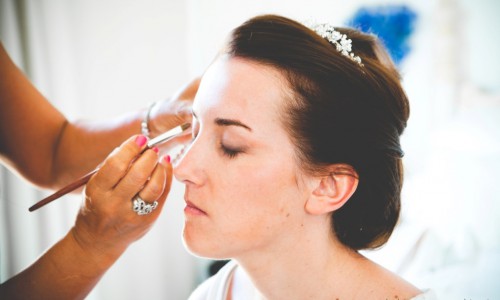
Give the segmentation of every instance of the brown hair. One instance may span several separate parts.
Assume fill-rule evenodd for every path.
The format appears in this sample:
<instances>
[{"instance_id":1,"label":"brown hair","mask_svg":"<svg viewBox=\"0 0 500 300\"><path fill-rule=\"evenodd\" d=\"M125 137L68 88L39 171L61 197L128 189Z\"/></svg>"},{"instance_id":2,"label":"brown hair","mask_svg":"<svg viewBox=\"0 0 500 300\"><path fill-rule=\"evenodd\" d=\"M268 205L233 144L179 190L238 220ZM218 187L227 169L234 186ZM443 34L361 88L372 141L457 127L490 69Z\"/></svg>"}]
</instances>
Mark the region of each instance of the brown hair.
<instances>
[{"instance_id":1,"label":"brown hair","mask_svg":"<svg viewBox=\"0 0 500 300\"><path fill-rule=\"evenodd\" d=\"M359 176L359 183L355 192L343 207L332 214L332 229L341 242L352 249L376 248L384 244L391 234L398 220L400 209L400 198L403 176L399 138L405 128L409 113L408 100L401 86L399 75L387 54L375 37L352 29L335 28L351 39L353 52L362 59L363 67L340 54L332 44L302 24L284 17L272 15L264 15L250 19L232 32L225 53L231 56L244 58L274 67L284 74L293 93L283 110L282 119L297 149L298 157L304 169L313 172L324 172L329 165L343 163L352 166Z\"/></svg>"}]
</instances>

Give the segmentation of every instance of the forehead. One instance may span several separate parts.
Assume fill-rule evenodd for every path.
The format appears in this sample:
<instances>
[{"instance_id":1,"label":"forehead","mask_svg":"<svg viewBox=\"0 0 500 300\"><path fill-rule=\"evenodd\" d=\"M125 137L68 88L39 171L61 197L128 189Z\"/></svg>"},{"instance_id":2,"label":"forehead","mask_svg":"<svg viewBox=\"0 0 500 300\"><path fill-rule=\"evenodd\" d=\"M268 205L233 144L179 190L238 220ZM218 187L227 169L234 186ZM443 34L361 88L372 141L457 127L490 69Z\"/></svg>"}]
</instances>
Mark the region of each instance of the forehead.
<instances>
[{"instance_id":1,"label":"forehead","mask_svg":"<svg viewBox=\"0 0 500 300\"><path fill-rule=\"evenodd\" d=\"M286 92L286 81L279 71L272 67L246 59L230 57L225 55L218 58L208 69L203 76L202 80L193 105L193 109L197 115L208 115L216 114L220 117L231 116L262 117L276 115L280 108L285 98Z\"/></svg>"}]
</instances>

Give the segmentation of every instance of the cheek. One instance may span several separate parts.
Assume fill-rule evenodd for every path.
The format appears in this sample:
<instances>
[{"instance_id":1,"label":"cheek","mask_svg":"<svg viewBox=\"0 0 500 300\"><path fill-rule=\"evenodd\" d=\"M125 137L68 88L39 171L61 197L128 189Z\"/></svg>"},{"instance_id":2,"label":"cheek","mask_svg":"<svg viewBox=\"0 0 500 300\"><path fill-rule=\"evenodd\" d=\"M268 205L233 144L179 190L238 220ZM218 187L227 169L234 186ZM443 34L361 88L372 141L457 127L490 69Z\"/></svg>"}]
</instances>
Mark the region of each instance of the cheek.
<instances>
[{"instance_id":1,"label":"cheek","mask_svg":"<svg viewBox=\"0 0 500 300\"><path fill-rule=\"evenodd\" d=\"M257 160L254 156L251 160L224 161L220 166L213 166L204 190L209 198L211 213L209 218L202 223L186 224L184 235L185 242L193 253L203 256L215 258L234 257L251 249L256 250L272 243L285 232L302 221L303 213L303 194L297 184L296 175L290 160L284 158L264 159Z\"/></svg>"},{"instance_id":2,"label":"cheek","mask_svg":"<svg viewBox=\"0 0 500 300\"><path fill-rule=\"evenodd\" d=\"M229 174L227 178L221 178L224 183L224 188L217 190L223 193L228 203L226 203L228 210L234 212L235 222L241 223L245 222L247 226L251 227L260 226L259 224L271 224L280 223L291 215L299 213L302 207L299 188L297 184L295 173L290 164L284 164L277 160L267 160L266 163L248 165L237 170L233 173Z\"/></svg>"}]
</instances>

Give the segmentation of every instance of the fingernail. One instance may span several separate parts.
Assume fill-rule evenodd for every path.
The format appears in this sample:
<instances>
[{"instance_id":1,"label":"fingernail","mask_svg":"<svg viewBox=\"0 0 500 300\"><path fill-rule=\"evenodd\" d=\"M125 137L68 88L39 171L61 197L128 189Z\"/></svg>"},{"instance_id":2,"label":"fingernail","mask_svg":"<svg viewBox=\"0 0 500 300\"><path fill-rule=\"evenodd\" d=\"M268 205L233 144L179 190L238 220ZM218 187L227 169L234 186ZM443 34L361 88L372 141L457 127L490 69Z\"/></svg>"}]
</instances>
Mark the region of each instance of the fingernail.
<instances>
[{"instance_id":1,"label":"fingernail","mask_svg":"<svg viewBox=\"0 0 500 300\"><path fill-rule=\"evenodd\" d=\"M165 157L164 155L164 159L167 163L171 163L171 159L170 155L166 155Z\"/></svg>"},{"instance_id":2,"label":"fingernail","mask_svg":"<svg viewBox=\"0 0 500 300\"><path fill-rule=\"evenodd\" d=\"M158 147L153 147L152 150L157 153L159 152L159 151Z\"/></svg>"},{"instance_id":3,"label":"fingernail","mask_svg":"<svg viewBox=\"0 0 500 300\"><path fill-rule=\"evenodd\" d=\"M140 147L144 146L147 141L147 138L145 136L141 135L140 135L136 137L135 142L139 147Z\"/></svg>"}]
</instances>

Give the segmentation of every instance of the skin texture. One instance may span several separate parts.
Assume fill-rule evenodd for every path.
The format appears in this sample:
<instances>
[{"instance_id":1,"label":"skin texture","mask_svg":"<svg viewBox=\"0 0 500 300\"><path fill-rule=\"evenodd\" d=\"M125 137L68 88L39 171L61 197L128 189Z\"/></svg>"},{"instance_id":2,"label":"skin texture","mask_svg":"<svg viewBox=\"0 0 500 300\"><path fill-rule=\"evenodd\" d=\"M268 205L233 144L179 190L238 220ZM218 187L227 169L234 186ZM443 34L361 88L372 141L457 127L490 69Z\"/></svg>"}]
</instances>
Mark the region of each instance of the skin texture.
<instances>
[{"instance_id":1,"label":"skin texture","mask_svg":"<svg viewBox=\"0 0 500 300\"><path fill-rule=\"evenodd\" d=\"M88 122L79 121L70 122L41 94L12 62L2 46L0 44L0 108L0 158L4 164L32 183L40 187L55 189L61 187L94 169L116 147L132 135L140 133L141 122L145 114L145 110L134 112L107 120ZM190 120L190 105L198 87L199 79L195 79L178 91L170 100L161 102L155 106L149 125L152 137L185 122Z\"/></svg>"},{"instance_id":2,"label":"skin texture","mask_svg":"<svg viewBox=\"0 0 500 300\"><path fill-rule=\"evenodd\" d=\"M146 142L146 137L138 136L145 111L135 112L109 120L89 123L77 122L71 123L45 99L13 63L0 44L0 125L0 161L28 181L40 187L59 188L100 165L100 169L90 180L85 189L85 198L74 225L64 237L29 267L0 285L0 299L83 299L130 244L146 234L160 214L171 185L172 168L168 160L158 155L159 149L150 149L141 154ZM199 80L195 79L176 93L170 100L157 103L151 115L150 128L152 137L191 119L187 112L198 88ZM138 216L131 208L131 199L137 194L147 202L159 201L159 207L150 215Z\"/></svg>"},{"instance_id":3,"label":"skin texture","mask_svg":"<svg viewBox=\"0 0 500 300\"><path fill-rule=\"evenodd\" d=\"M300 223L301 216L293 213L305 205L300 200L304 195L305 185L295 164L290 164L294 159L294 152L290 141L276 119L277 112L272 106L283 98L281 90L275 87L279 79L279 74L270 70L264 70L265 75L252 77L248 85L237 84L232 80L233 70L225 70L223 63L216 63L207 72L193 108L198 124L193 130L196 138L186 155L176 168L176 177L187 185L185 199L206 213L202 215L186 213L186 225L184 231L185 242L195 254L212 257L231 257L240 252L253 251L266 246L282 231L293 223ZM237 125L228 125L216 120L236 120L249 128ZM223 147L240 152L233 159L224 151ZM256 73L252 65L245 68L234 70L237 74L244 73L247 68ZM262 87L252 92L252 85ZM236 244L229 242L235 240L242 241ZM205 86L216 87L204 89Z\"/></svg>"},{"instance_id":4,"label":"skin texture","mask_svg":"<svg viewBox=\"0 0 500 300\"><path fill-rule=\"evenodd\" d=\"M220 56L205 73L193 105L193 112L197 121L191 146L174 170L175 177L186 185L184 241L188 249L195 255L214 258L232 258L238 262L240 275L248 277L264 299L392 299L395 295L404 300L418 294L418 290L398 277L341 244L330 229L330 214L345 204L356 189L358 181L355 171L343 164L328 166L326 173L313 175L301 169L294 147L281 120L281 110L289 92L286 81L277 70L245 59ZM233 295L231 290L229 299L245 295Z\"/></svg>"},{"instance_id":5,"label":"skin texture","mask_svg":"<svg viewBox=\"0 0 500 300\"><path fill-rule=\"evenodd\" d=\"M137 135L125 142L105 160L99 172L91 178L86 188L84 201L73 227L66 236L52 247L32 265L0 286L0 294L8 299L83 299L103 275L121 255L131 243L143 236L151 227L158 217L170 188L172 177L171 165L165 161L159 164L157 152L148 149L141 157L139 153L144 147L136 143ZM158 200L159 206L153 213L145 216L138 216L131 209L130 199L137 193L148 202ZM147 177L152 178L146 185Z\"/></svg>"}]
</instances>

